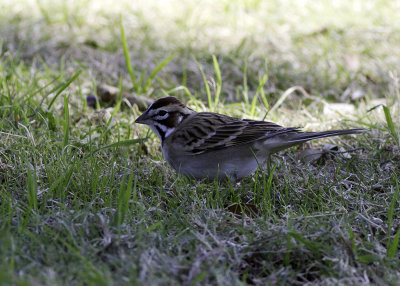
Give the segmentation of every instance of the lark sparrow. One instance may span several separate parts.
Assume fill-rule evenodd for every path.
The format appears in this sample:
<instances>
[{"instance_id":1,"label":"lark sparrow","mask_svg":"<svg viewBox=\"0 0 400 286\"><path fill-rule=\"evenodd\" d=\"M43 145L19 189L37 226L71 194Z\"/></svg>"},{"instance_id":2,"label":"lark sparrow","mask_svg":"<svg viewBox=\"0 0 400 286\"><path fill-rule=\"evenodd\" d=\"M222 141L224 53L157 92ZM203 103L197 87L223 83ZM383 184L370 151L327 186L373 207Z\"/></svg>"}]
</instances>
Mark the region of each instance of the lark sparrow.
<instances>
[{"instance_id":1,"label":"lark sparrow","mask_svg":"<svg viewBox=\"0 0 400 286\"><path fill-rule=\"evenodd\" d=\"M198 179L207 178L211 180L216 178L223 179L229 178L235 180L253 173L262 162L271 154L289 147L314 139L332 136L357 133L364 131L364 129L335 130L320 132L301 132L298 127L292 127L286 128L271 122L234 118L221 114L206 112L197 112L187 107L174 97L164 97L153 102L143 114L136 119L136 123L148 125L158 136L161 142L162 150L165 159L173 168L182 174Z\"/></svg>"}]
</instances>

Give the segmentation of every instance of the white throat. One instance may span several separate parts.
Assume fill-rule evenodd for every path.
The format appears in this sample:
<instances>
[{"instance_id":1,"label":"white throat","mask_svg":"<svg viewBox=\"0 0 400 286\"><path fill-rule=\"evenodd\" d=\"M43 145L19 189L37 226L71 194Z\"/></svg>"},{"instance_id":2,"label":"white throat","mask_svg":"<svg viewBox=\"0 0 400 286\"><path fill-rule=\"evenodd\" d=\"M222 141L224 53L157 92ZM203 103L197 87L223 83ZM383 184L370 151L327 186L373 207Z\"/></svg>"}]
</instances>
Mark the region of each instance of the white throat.
<instances>
[{"instance_id":1,"label":"white throat","mask_svg":"<svg viewBox=\"0 0 400 286\"><path fill-rule=\"evenodd\" d=\"M161 142L162 143L171 133L175 131L175 128L170 128L166 126L161 124L156 123L153 125L148 126L156 133L159 138Z\"/></svg>"}]
</instances>

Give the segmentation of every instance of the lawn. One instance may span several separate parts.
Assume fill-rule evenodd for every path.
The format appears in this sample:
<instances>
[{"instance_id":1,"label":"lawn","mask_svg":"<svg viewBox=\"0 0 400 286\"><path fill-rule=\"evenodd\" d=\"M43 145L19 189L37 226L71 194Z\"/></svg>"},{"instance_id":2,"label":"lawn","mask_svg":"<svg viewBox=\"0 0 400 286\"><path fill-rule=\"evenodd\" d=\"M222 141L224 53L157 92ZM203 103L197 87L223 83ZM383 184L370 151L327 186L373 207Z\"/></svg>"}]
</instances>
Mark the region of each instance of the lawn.
<instances>
[{"instance_id":1,"label":"lawn","mask_svg":"<svg viewBox=\"0 0 400 286\"><path fill-rule=\"evenodd\" d=\"M399 1L327 1L254 0L186 1L2 0L0 9L0 285L371 285L398 285L400 278L400 85L400 34ZM302 126L305 131L356 128L368 129L362 134L322 139L280 152L272 157L272 170L261 164L256 173L237 182L197 181L178 175L163 159L158 138L145 126L133 123L143 111L129 99L140 97L150 101L166 95L174 95L196 111L211 111L244 118L272 121L285 126Z\"/></svg>"}]
</instances>

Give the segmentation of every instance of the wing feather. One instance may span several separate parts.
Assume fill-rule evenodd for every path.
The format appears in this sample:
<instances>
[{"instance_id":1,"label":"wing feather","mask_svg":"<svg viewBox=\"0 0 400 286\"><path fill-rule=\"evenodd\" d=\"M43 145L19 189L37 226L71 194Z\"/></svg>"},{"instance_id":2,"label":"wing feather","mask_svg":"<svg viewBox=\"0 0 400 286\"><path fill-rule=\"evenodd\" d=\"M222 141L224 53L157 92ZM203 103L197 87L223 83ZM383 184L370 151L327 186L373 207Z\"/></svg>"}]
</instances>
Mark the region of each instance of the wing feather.
<instances>
[{"instance_id":1,"label":"wing feather","mask_svg":"<svg viewBox=\"0 0 400 286\"><path fill-rule=\"evenodd\" d=\"M174 132L172 140L177 143L181 143L184 152L188 154L198 154L223 148L236 146L249 143L258 140L271 137L280 134L297 130L297 128L286 128L271 122L250 120L234 118L219 114L203 112L205 113L198 113L184 121L179 128Z\"/></svg>"}]
</instances>

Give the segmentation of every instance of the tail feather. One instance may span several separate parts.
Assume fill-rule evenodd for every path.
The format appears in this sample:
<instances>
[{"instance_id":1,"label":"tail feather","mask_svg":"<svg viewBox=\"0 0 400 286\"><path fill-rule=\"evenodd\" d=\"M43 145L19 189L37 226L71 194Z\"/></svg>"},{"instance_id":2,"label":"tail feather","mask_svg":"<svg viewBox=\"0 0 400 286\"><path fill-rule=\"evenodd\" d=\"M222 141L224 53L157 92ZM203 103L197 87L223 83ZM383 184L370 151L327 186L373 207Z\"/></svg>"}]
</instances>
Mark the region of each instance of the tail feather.
<instances>
[{"instance_id":1,"label":"tail feather","mask_svg":"<svg viewBox=\"0 0 400 286\"><path fill-rule=\"evenodd\" d=\"M319 132L303 132L289 133L288 136L288 142L294 143L297 142L299 143L304 142L315 139L341 135L354 134L361 133L367 130L363 129L349 129L347 130L334 130Z\"/></svg>"},{"instance_id":2,"label":"tail feather","mask_svg":"<svg viewBox=\"0 0 400 286\"><path fill-rule=\"evenodd\" d=\"M305 142L310 140L334 136L362 133L367 130L363 129L357 129L339 130L335 130L319 132L301 132L293 129L286 132L281 133L274 136L272 136L265 141L264 142L265 145L268 145L268 148L271 153L274 153L285 149Z\"/></svg>"}]
</instances>

